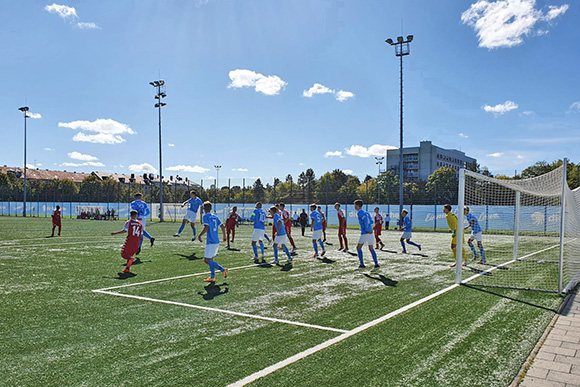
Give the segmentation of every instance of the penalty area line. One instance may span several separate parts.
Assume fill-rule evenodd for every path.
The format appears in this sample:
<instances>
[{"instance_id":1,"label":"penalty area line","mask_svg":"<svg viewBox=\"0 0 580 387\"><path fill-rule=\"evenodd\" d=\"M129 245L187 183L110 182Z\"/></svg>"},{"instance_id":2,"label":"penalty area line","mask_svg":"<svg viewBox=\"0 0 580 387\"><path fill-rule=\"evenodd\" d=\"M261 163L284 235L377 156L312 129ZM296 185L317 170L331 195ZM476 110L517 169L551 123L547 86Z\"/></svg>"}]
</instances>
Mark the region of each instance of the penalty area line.
<instances>
[{"instance_id":1,"label":"penalty area line","mask_svg":"<svg viewBox=\"0 0 580 387\"><path fill-rule=\"evenodd\" d=\"M347 332L346 330L304 323L294 321L249 314L226 310L195 305L172 301L157 299L152 298L106 291L100 290L93 290L93 292L97 293L129 298L172 305L180 306L207 311L223 313L241 317L263 320L271 322L281 323L298 326L341 333Z\"/></svg>"}]
</instances>

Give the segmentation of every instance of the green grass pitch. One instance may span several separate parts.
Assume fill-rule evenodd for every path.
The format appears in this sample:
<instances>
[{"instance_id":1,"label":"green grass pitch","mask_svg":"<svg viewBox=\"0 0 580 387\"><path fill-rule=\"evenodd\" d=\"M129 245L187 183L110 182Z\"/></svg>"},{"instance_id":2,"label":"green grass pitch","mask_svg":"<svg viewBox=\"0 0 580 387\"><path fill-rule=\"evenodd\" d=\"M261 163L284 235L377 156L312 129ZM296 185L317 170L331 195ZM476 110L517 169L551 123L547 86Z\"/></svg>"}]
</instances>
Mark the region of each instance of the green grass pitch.
<instances>
[{"instance_id":1,"label":"green grass pitch","mask_svg":"<svg viewBox=\"0 0 580 387\"><path fill-rule=\"evenodd\" d=\"M382 232L387 251L379 251L380 273L356 272L358 257L337 251L336 229L328 229L327 260L313 259L311 242L296 229L292 231L299 248L292 267L258 266L251 263L250 226L239 226L232 252L221 247L216 261L232 270L225 281L218 273L215 287L202 282L209 268L203 261L204 244L192 241L189 225L178 239L171 236L180 225L173 223L147 223L147 230L158 240L152 248L145 243L140 257L143 263L131 267L136 276L122 279L118 275L126 262L119 257L124 236L110 236L110 232L122 229L122 221L87 221L63 219L63 237L50 239L50 219L0 218L0 289L1 297L0 385L46 386L130 386L205 385L225 386L454 284L449 234L414 232L413 240L423 245L421 254L410 245L410 255L400 255L399 232ZM486 386L506 386L512 381L563 299L555 294L503 289L481 289L461 286L252 382L256 386L397 386L438 386L443 385ZM132 298L92 291L190 274L194 276L111 289L107 292L144 298ZM353 252L359 233L348 229L350 247ZM367 268L372 268L370 254L365 250ZM267 245L267 260L273 259L272 249Z\"/></svg>"}]
</instances>

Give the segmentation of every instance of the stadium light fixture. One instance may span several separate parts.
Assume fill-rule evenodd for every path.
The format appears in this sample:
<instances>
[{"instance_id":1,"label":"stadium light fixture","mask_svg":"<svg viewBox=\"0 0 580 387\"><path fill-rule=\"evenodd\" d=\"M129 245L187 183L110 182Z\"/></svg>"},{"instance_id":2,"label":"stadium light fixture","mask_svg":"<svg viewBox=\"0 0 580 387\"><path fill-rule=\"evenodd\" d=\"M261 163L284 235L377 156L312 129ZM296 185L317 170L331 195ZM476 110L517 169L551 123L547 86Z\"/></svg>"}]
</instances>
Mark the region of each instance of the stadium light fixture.
<instances>
[{"instance_id":1,"label":"stadium light fixture","mask_svg":"<svg viewBox=\"0 0 580 387\"><path fill-rule=\"evenodd\" d=\"M162 121L161 108L168 104L159 102L154 105L158 110L159 141L159 170L160 176L159 181L160 195L159 193L160 209L160 214L159 216L160 222L164 222L163 199L163 179L162 156ZM161 100L161 96L166 97L165 88L165 82L162 80L154 81L148 83L156 89L156 94L154 98L159 101Z\"/></svg>"},{"instance_id":2,"label":"stadium light fixture","mask_svg":"<svg viewBox=\"0 0 580 387\"><path fill-rule=\"evenodd\" d=\"M214 202L217 203L217 195L219 184L219 170L220 170L222 166L220 165L214 165L214 167L216 170L216 185Z\"/></svg>"},{"instance_id":3,"label":"stadium light fixture","mask_svg":"<svg viewBox=\"0 0 580 387\"><path fill-rule=\"evenodd\" d=\"M401 36L397 37L397 41L395 44L392 39L386 39L386 43L390 44L391 46L395 46L395 55L400 58L400 136L399 159L399 214L401 214L403 207L403 186L404 182L403 159L403 56L409 55L410 51L409 44L414 39L414 35L408 35L406 40ZM400 223L402 219L399 217L399 224Z\"/></svg>"},{"instance_id":4,"label":"stadium light fixture","mask_svg":"<svg viewBox=\"0 0 580 387\"><path fill-rule=\"evenodd\" d=\"M379 179L381 172L381 164L384 162L382 161L386 158L383 156L375 156L376 164L378 165L378 169L377 182L376 180L377 186L377 201L379 205L380 203L380 190Z\"/></svg>"}]
</instances>

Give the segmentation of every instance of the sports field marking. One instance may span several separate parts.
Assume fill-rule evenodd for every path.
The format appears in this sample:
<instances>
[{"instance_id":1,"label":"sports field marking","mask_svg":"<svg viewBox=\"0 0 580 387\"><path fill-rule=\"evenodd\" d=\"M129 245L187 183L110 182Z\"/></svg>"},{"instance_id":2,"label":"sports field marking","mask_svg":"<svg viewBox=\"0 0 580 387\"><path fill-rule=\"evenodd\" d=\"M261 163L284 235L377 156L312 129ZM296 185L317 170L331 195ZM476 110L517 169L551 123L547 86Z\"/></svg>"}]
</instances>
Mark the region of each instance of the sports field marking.
<instances>
[{"instance_id":1,"label":"sports field marking","mask_svg":"<svg viewBox=\"0 0 580 387\"><path fill-rule=\"evenodd\" d=\"M355 328L327 341L301 352L279 362L254 373L227 386L229 387L239 387L244 386L309 356L344 340L379 324L435 298L452 290L460 286L459 284L454 284L450 286L423 298L398 309L372 321ZM504 266L517 260L515 259L470 277L462 282L467 282L492 271L502 266ZM523 259L557 247L560 245L555 245L547 248L524 256L518 259Z\"/></svg>"},{"instance_id":2,"label":"sports field marking","mask_svg":"<svg viewBox=\"0 0 580 387\"><path fill-rule=\"evenodd\" d=\"M98 293L112 295L116 296L136 299L140 300L160 303L180 306L197 309L228 314L243 317L262 320L299 326L341 333L347 332L346 330L310 324L287 320L268 317L237 312L221 309L207 307L171 301L139 296L123 294L115 292L100 290L93 290L93 292Z\"/></svg>"}]
</instances>

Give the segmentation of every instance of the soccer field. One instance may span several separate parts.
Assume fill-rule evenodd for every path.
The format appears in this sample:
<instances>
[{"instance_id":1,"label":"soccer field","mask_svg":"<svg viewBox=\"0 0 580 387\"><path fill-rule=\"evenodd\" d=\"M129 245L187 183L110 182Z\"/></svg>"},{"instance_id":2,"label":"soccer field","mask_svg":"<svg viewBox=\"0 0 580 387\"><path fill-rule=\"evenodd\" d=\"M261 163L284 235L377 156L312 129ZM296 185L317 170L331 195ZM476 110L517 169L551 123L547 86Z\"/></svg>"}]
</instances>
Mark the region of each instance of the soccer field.
<instances>
[{"instance_id":1,"label":"soccer field","mask_svg":"<svg viewBox=\"0 0 580 387\"><path fill-rule=\"evenodd\" d=\"M133 264L134 277L119 277L125 261L119 255L125 236L110 236L110 232L122 229L123 222L63 220L63 237L48 239L51 219L0 218L0 278L2 333L0 344L0 385L227 385L244 380L255 386L352 386L428 386L451 385L474 386L509 386L563 299L555 294L505 289L483 289L454 285L455 271L448 266L452 261L449 233L413 232L413 240L423 246L421 253L409 245L410 255L400 254L399 231L382 232L386 250L377 252L382 271L370 274L372 259L365 249L366 271L357 273L358 257L337 251L336 229L328 229L328 252L324 260L313 259L310 238L300 236L299 228L292 231L299 249L292 266L259 266L252 263L251 227L240 226L230 252L223 245L215 261L230 269L229 277L211 286L203 282L209 268L203 261L204 244L192 241L189 225L178 239L171 236L179 228L177 223L147 223L147 229L157 240L152 249L145 241L140 264ZM353 252L359 233L348 229L349 247ZM487 245L488 251L504 251L506 246ZM474 266L463 269L475 273L485 268ZM268 262L274 257L270 246L266 251ZM508 237L493 239L499 243L509 243ZM489 258L489 264L504 263ZM535 239L529 246L540 246Z\"/></svg>"}]
</instances>

